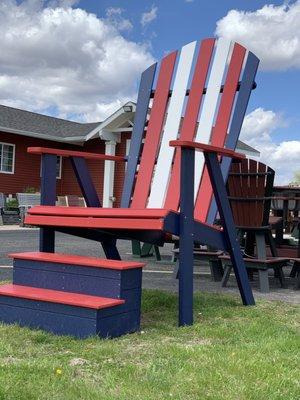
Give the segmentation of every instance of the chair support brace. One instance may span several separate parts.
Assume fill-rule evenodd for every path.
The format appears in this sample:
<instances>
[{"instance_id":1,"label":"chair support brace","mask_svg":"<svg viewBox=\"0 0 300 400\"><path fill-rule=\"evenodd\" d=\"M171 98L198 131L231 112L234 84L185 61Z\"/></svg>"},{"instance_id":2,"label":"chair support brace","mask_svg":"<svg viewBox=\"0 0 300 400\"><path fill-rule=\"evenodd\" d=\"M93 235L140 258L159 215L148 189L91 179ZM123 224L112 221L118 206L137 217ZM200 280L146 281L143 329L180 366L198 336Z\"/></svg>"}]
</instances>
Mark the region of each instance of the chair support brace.
<instances>
[{"instance_id":1,"label":"chair support brace","mask_svg":"<svg viewBox=\"0 0 300 400\"><path fill-rule=\"evenodd\" d=\"M56 201L56 170L57 154L44 154L43 152L42 157L41 195L41 205L49 205L54 206ZM90 207L102 207L98 197L97 192L87 167L86 161L83 157L71 156L71 161L73 169L87 205ZM55 228L40 228L40 251L47 252L55 252ZM120 256L116 246L116 239L107 237L107 239L101 242L104 251L107 258L112 259L121 260Z\"/></svg>"},{"instance_id":2,"label":"chair support brace","mask_svg":"<svg viewBox=\"0 0 300 400\"><path fill-rule=\"evenodd\" d=\"M180 210L180 238L179 283L179 325L190 325L193 321L193 246L195 238L194 221L193 213L194 209L194 154L196 149L189 146L181 146L181 157ZM224 243L230 255L242 299L244 305L251 305L255 304L245 265L242 256L231 210L227 195L226 189L222 174L217 152L213 152L204 150L204 155L212 186L223 226L223 231Z\"/></svg>"}]
</instances>

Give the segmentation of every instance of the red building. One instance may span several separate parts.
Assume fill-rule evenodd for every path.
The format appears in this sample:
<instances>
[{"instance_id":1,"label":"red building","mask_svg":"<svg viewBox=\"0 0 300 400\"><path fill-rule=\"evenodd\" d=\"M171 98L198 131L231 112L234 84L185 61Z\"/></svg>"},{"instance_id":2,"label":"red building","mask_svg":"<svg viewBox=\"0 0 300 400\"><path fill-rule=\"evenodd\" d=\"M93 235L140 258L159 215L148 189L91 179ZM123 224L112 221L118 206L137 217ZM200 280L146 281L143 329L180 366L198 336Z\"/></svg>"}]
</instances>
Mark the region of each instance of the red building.
<instances>
[{"instance_id":1,"label":"red building","mask_svg":"<svg viewBox=\"0 0 300 400\"><path fill-rule=\"evenodd\" d=\"M135 103L129 102L103 121L92 123L78 123L0 105L0 192L13 195L23 191L29 187L39 191L40 183L40 156L31 155L27 153L27 147L38 146L65 149L74 149L88 152L103 153L113 155L124 155L128 154L135 109ZM125 163L116 163L112 161L89 161L88 165L96 188L104 207L119 206L125 170ZM82 195L69 160L65 158L58 158L57 169L57 195ZM247 145L239 141L236 149L251 156L259 156L259 152Z\"/></svg>"},{"instance_id":2,"label":"red building","mask_svg":"<svg viewBox=\"0 0 300 400\"><path fill-rule=\"evenodd\" d=\"M78 123L0 105L0 192L14 195L25 190L29 187L34 188L38 191L40 186L40 157L28 154L27 147L38 146L65 149L72 149L89 152L123 155L128 151L130 141L132 121L135 109L135 104L130 102L126 104L103 122L87 123ZM122 189L125 165L121 163L94 161L89 160L88 164L96 187L104 206L118 206ZM81 194L69 160L65 158L58 158L57 169L57 195Z\"/></svg>"}]
</instances>

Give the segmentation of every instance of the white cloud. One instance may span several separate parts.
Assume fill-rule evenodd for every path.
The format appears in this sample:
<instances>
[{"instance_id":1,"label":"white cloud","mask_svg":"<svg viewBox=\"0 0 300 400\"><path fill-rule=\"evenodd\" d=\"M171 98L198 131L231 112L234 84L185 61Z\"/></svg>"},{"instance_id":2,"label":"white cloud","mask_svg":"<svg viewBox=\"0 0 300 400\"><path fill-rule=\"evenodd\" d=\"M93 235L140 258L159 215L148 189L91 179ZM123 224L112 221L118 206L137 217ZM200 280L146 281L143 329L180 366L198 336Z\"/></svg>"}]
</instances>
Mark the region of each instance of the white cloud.
<instances>
[{"instance_id":1,"label":"white cloud","mask_svg":"<svg viewBox=\"0 0 300 400\"><path fill-rule=\"evenodd\" d=\"M0 64L0 103L15 106L40 112L50 109L58 110L58 114L88 121L102 119L118 105L135 97L137 81L142 71L154 61L147 45L127 40L120 34L122 17L118 13L118 24L111 21L112 13L104 18L100 18L83 10L69 7L75 1L53 1L54 6L43 7L45 3L41 0L27 0L18 5L16 0L0 0L0 33L1 41Z\"/></svg>"},{"instance_id":2,"label":"white cloud","mask_svg":"<svg viewBox=\"0 0 300 400\"><path fill-rule=\"evenodd\" d=\"M158 7L152 5L151 11L143 13L141 19L141 23L143 27L144 27L150 23L157 18L157 15Z\"/></svg>"},{"instance_id":3,"label":"white cloud","mask_svg":"<svg viewBox=\"0 0 300 400\"><path fill-rule=\"evenodd\" d=\"M276 140L276 135L280 128L282 128L287 125L282 116L270 110L265 110L262 108L257 108L245 117L241 134L241 139L261 152L261 161L273 168L275 170L276 184L289 184L293 179L295 171L300 170L300 141L295 140L291 141L283 141L279 144Z\"/></svg>"},{"instance_id":4,"label":"white cloud","mask_svg":"<svg viewBox=\"0 0 300 400\"><path fill-rule=\"evenodd\" d=\"M106 15L109 22L113 25L120 31L122 31L131 30L133 27L132 23L127 19L123 18L122 13L123 15L124 9L117 7L119 8L113 7L109 7L111 8L106 9Z\"/></svg>"},{"instance_id":5,"label":"white cloud","mask_svg":"<svg viewBox=\"0 0 300 400\"><path fill-rule=\"evenodd\" d=\"M300 68L300 0L298 0L293 3L284 2L282 5L276 6L272 4L263 6L262 8L252 12L241 11L237 10L230 10L227 15L218 21L215 32L217 36L222 36L234 40L243 44L257 55L261 60L261 67L266 70L284 70L290 68Z\"/></svg>"}]
</instances>

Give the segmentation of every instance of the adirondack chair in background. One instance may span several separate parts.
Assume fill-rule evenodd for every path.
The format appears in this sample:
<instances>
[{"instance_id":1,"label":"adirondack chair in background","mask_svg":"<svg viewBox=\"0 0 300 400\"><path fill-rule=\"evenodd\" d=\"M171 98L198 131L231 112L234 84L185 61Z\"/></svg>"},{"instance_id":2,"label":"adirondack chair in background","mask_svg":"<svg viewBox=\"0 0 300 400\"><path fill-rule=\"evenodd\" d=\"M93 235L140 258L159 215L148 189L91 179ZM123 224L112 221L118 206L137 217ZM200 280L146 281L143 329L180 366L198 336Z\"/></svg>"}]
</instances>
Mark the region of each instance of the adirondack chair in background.
<instances>
[{"instance_id":1,"label":"adirondack chair in background","mask_svg":"<svg viewBox=\"0 0 300 400\"><path fill-rule=\"evenodd\" d=\"M121 157L117 157L43 148L28 148L29 153L42 155L42 206L30 208L25 222L41 227L40 240L40 252L55 252L55 231L72 234L101 242L107 258L121 260L116 245L116 238L135 239L161 246L171 234L178 236L180 241L179 292L179 325L193 324L193 248L195 242L207 244L229 252L237 279L243 303L247 305L255 304L238 242L224 182L230 167L231 159L243 160L245 156L234 152L259 63L257 57L240 45L221 38L204 40L200 44L193 42L183 47L180 53L174 51L162 59L159 70L156 63L149 67L142 75L139 91L130 149L120 210L100 208L100 203L85 162L88 158L124 161ZM57 155L70 157L77 178L88 208L64 207L55 207L56 188L55 169ZM223 227L211 225L218 207ZM149 106L151 110L144 143L142 147Z\"/></svg>"}]
</instances>

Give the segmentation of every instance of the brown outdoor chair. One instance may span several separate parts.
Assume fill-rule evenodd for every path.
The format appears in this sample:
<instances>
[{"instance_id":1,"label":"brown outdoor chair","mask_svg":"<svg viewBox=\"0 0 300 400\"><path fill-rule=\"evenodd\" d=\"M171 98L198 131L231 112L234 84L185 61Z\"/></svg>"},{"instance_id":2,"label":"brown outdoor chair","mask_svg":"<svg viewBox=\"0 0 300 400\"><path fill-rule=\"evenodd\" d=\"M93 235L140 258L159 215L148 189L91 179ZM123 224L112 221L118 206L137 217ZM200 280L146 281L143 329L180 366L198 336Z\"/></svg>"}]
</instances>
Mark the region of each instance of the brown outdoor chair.
<instances>
[{"instance_id":1,"label":"brown outdoor chair","mask_svg":"<svg viewBox=\"0 0 300 400\"><path fill-rule=\"evenodd\" d=\"M284 275L281 267L286 264L287 260L278 257L275 241L272 235L272 230L283 231L282 218L278 217L270 217L270 213L271 203L275 173L273 169L260 162L250 159L246 159L239 163L232 163L231 169L227 183L227 187L231 206L235 223L239 231L241 239L245 240L245 260L248 268L251 270L258 270L261 291L269 291L268 269L273 267L276 277L278 277L282 286L284 285ZM229 278L231 267L227 263L222 282L222 286L225 286ZM222 257L225 266L227 262L227 256ZM272 257L268 257L268 251L267 247L268 245Z\"/></svg>"}]
</instances>

